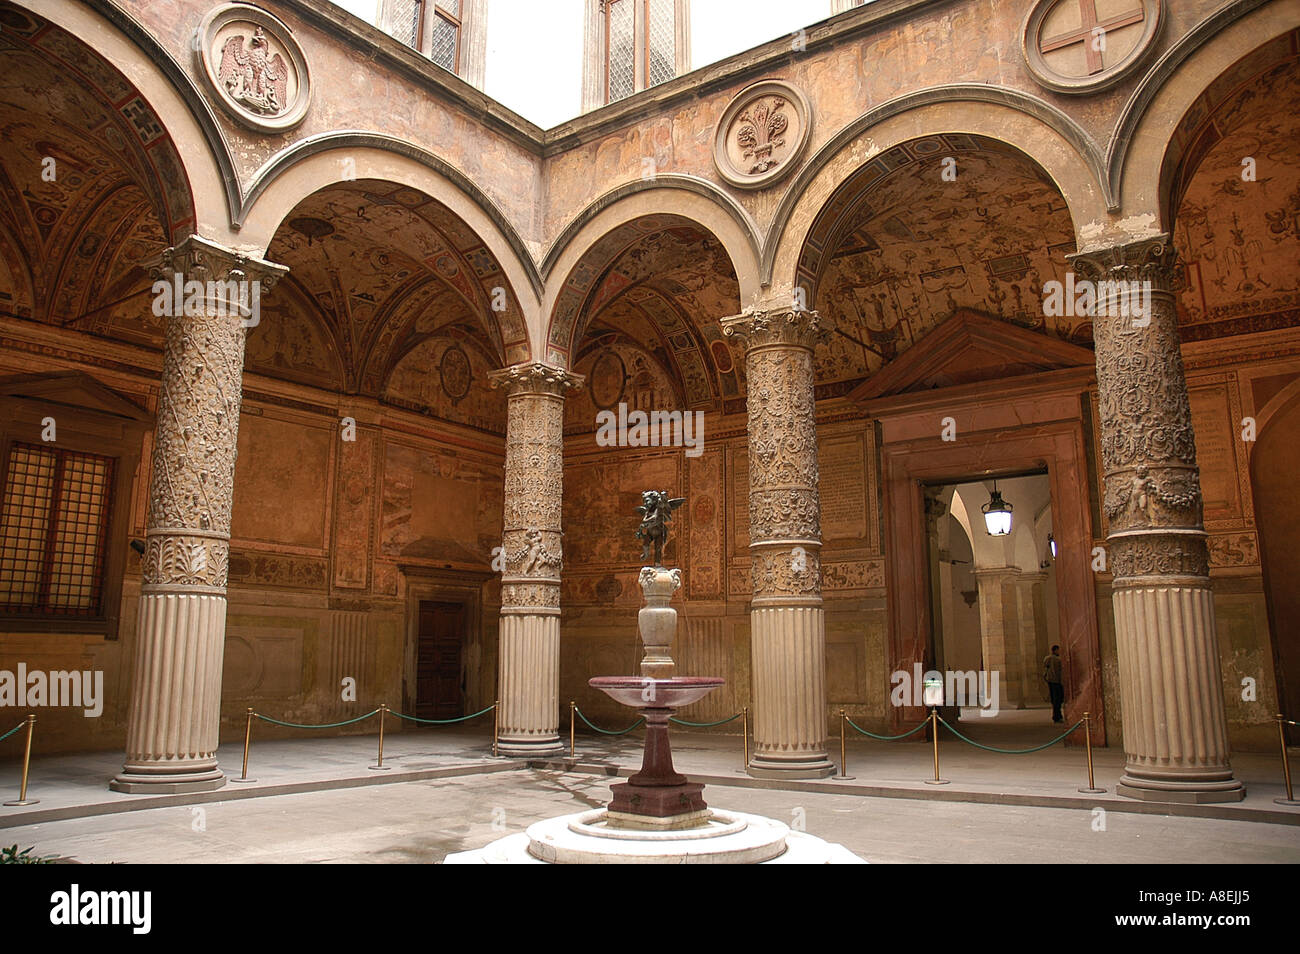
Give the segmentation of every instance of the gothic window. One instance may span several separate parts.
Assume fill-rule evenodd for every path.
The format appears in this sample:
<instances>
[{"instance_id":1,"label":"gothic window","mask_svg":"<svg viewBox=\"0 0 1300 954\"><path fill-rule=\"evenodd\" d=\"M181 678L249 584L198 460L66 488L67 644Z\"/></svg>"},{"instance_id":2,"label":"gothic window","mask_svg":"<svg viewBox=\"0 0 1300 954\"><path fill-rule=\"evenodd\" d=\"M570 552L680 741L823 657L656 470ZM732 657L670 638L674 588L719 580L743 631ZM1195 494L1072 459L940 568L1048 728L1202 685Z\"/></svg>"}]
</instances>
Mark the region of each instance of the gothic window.
<instances>
[{"instance_id":1,"label":"gothic window","mask_svg":"<svg viewBox=\"0 0 1300 954\"><path fill-rule=\"evenodd\" d=\"M0 612L21 614L94 617L102 615L106 537L117 461L111 457L16 442L10 445L0 505Z\"/></svg>"}]
</instances>

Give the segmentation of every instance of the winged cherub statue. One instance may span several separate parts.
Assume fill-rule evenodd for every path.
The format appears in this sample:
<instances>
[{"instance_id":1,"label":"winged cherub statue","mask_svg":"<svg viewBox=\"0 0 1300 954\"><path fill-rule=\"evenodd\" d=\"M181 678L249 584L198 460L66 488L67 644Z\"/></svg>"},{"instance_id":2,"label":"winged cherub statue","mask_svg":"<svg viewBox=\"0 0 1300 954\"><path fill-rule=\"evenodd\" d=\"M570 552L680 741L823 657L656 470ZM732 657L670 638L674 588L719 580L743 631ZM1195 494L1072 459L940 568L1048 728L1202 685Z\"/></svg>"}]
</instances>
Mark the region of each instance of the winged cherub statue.
<instances>
[{"instance_id":1,"label":"winged cherub statue","mask_svg":"<svg viewBox=\"0 0 1300 954\"><path fill-rule=\"evenodd\" d=\"M671 519L672 512L685 502L685 498L669 498L667 491L643 491L642 496L643 504L635 509L642 517L640 526L634 535L643 542L642 561L650 560L652 545L653 551L654 566L661 567L663 547L667 538L667 525Z\"/></svg>"}]
</instances>

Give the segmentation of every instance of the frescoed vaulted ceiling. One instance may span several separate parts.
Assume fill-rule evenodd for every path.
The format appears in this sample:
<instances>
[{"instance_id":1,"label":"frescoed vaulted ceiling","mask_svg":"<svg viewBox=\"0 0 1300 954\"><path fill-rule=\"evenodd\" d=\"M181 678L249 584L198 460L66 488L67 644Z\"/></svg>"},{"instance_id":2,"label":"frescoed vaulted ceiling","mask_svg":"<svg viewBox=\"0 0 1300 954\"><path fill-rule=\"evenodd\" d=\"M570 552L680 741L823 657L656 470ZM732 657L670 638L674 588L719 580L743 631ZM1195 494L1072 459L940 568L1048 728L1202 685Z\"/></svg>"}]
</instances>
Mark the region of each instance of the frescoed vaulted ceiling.
<instances>
[{"instance_id":1,"label":"frescoed vaulted ceiling","mask_svg":"<svg viewBox=\"0 0 1300 954\"><path fill-rule=\"evenodd\" d=\"M630 408L705 409L743 394L742 371L721 333L720 320L740 311L739 289L729 257L717 239L684 218L658 214L627 223L599 239L570 274L558 298L552 322L549 352L554 360L570 355L569 366L589 378L589 386L566 399L566 430L593 430L596 411L627 403Z\"/></svg>"},{"instance_id":2,"label":"frescoed vaulted ceiling","mask_svg":"<svg viewBox=\"0 0 1300 954\"><path fill-rule=\"evenodd\" d=\"M883 152L858 170L831 198L811 229L800 259L797 283L831 335L815 355L819 397L840 394L902 353L930 329L964 307L1058 338L1091 347L1091 326L1086 318L1044 316L1043 283L1064 278L1067 254L1075 250L1071 217L1057 187L1035 163L1005 144L973 135L948 134L915 140Z\"/></svg>"},{"instance_id":3,"label":"frescoed vaulted ceiling","mask_svg":"<svg viewBox=\"0 0 1300 954\"><path fill-rule=\"evenodd\" d=\"M459 321L497 368L506 363L508 353L516 356L526 337L521 311L497 262L478 237L444 207L421 192L390 183L363 181L336 184L307 197L286 217L267 251L269 259L289 267L291 273L268 299L272 320L310 321L327 330L335 359L342 369L344 390L375 395L383 390L396 363L437 329ZM283 303L281 289L286 286L296 293Z\"/></svg>"},{"instance_id":4,"label":"frescoed vaulted ceiling","mask_svg":"<svg viewBox=\"0 0 1300 954\"><path fill-rule=\"evenodd\" d=\"M1178 164L1171 164L1173 199L1177 209L1174 238L1180 261L1179 320L1184 342L1300 325L1300 157L1294 146L1300 139L1300 58L1284 37L1224 73L1194 104L1175 141L1186 150Z\"/></svg>"},{"instance_id":5,"label":"frescoed vaulted ceiling","mask_svg":"<svg viewBox=\"0 0 1300 954\"><path fill-rule=\"evenodd\" d=\"M127 326L137 335L143 313L148 313L150 280L142 263L157 255L173 237L189 233L195 219L188 187L176 149L147 102L121 74L75 37L10 4L0 3L0 188L0 313L112 337Z\"/></svg>"}]
</instances>

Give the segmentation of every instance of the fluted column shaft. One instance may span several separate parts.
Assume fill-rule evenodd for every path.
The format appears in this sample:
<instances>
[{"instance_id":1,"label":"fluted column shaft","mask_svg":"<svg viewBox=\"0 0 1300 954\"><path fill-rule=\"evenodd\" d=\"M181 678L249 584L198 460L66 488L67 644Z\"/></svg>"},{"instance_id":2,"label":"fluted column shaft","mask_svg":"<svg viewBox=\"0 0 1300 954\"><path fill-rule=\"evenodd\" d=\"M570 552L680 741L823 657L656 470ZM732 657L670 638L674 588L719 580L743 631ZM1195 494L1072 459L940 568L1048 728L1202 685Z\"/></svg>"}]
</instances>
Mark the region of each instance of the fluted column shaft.
<instances>
[{"instance_id":1,"label":"fluted column shaft","mask_svg":"<svg viewBox=\"0 0 1300 954\"><path fill-rule=\"evenodd\" d=\"M504 561L499 654L498 750L503 754L517 756L558 754L562 749L558 731L560 579L562 564L561 523L562 505L564 392L582 384L582 377L541 363L514 366L492 375L493 385L506 388L508 397L503 534Z\"/></svg>"},{"instance_id":2,"label":"fluted column shaft","mask_svg":"<svg viewBox=\"0 0 1300 954\"><path fill-rule=\"evenodd\" d=\"M1105 488L1104 507L1109 523L1108 548L1120 673L1126 772L1117 790L1123 795L1146 799L1202 802L1239 800L1245 789L1232 775L1228 755L1226 720L1195 444L1172 289L1174 251L1166 234L1149 239L1069 257L1080 277L1098 283L1093 327L1097 362ZM1133 293L1149 295L1149 308L1133 308Z\"/></svg>"},{"instance_id":3,"label":"fluted column shaft","mask_svg":"<svg viewBox=\"0 0 1300 954\"><path fill-rule=\"evenodd\" d=\"M724 335L744 338L746 346L750 495L750 548L752 564L751 634L754 712L754 750L748 770L752 775L770 777L823 777L835 771L827 756L824 612L820 586L820 521L814 389L813 347L823 334L816 313L787 307L756 307L722 322Z\"/></svg>"},{"instance_id":4,"label":"fluted column shaft","mask_svg":"<svg viewBox=\"0 0 1300 954\"><path fill-rule=\"evenodd\" d=\"M202 791L222 787L225 779L217 764L230 528L246 327L256 323L259 300L285 270L193 236L166 252L154 270L156 310L167 316L161 387L154 440L142 588L136 637L125 764L110 786L124 792Z\"/></svg>"}]
</instances>

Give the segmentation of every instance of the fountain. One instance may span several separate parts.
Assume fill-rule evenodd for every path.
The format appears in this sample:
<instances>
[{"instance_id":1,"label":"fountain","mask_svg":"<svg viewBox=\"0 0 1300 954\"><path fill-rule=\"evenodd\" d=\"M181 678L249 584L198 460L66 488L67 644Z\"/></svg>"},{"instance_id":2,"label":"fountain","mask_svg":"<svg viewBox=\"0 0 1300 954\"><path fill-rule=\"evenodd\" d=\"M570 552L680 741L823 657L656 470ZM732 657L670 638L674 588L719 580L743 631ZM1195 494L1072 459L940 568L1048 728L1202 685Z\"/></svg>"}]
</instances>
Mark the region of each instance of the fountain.
<instances>
[{"instance_id":1,"label":"fountain","mask_svg":"<svg viewBox=\"0 0 1300 954\"><path fill-rule=\"evenodd\" d=\"M591 678L588 684L641 713L647 726L642 768L625 781L611 785L612 800L607 808L548 819L530 826L525 832L500 838L481 849L447 855L447 863L862 863L852 852L765 817L709 808L703 798L704 784L691 781L674 769L669 738L669 719L677 709L693 703L725 683L722 678L677 676L670 653L678 615L669 603L681 584L681 570L663 567L662 554L672 513L684 500L659 491L645 491L638 511L642 519L635 536L643 541L642 559L654 561L640 570L639 579L645 602L637 617L644 650L640 676L606 676Z\"/></svg>"}]
</instances>

